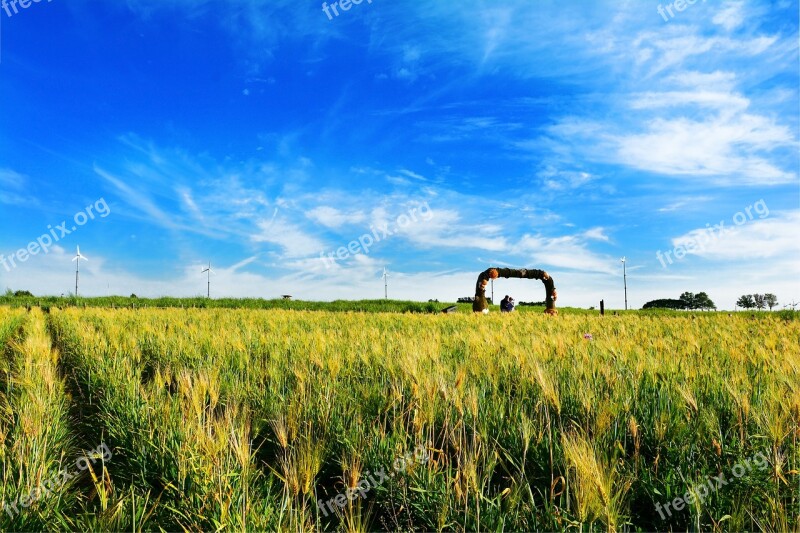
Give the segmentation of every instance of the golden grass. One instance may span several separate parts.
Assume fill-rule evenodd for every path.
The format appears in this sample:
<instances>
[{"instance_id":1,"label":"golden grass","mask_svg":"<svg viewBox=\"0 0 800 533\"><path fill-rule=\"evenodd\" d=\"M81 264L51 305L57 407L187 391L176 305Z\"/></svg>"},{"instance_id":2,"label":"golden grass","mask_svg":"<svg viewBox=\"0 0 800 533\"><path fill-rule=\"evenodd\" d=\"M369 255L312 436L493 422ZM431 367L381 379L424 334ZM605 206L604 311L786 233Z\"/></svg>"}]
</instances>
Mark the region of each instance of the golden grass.
<instances>
[{"instance_id":1,"label":"golden grass","mask_svg":"<svg viewBox=\"0 0 800 533\"><path fill-rule=\"evenodd\" d=\"M82 523L127 528L270 530L343 529L349 531L410 529L447 530L626 529L632 525L645 529L715 528L724 518L744 529L798 527L796 498L800 401L800 329L798 322L738 315L598 316L562 313L558 318L523 313L503 316L370 314L293 311L179 310L91 310L52 311L51 320L55 346L62 352L72 388L98 409L96 433L106 435L119 453L109 466L107 510L131 508ZM707 502L661 521L652 507L761 450L771 459L769 471L754 473ZM391 470L396 459L419 445L431 450L431 460L398 473L330 516L321 513L317 505L356 485L370 471ZM45 339L30 349L53 362Z\"/></svg>"}]
</instances>

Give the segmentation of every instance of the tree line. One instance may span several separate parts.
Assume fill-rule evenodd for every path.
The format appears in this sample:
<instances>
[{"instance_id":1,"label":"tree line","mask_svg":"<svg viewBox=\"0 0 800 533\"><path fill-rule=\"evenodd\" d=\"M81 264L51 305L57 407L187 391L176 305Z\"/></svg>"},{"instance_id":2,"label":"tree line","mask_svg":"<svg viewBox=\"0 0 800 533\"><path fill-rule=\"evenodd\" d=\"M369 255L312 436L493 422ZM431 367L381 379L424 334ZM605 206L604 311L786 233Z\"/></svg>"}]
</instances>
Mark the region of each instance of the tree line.
<instances>
[{"instance_id":1,"label":"tree line","mask_svg":"<svg viewBox=\"0 0 800 533\"><path fill-rule=\"evenodd\" d=\"M696 294L689 292L685 292L677 299L659 299L647 302L642 309L655 309L659 308L664 309L687 310L715 310L716 307L714 303L705 292L700 292ZM757 309L762 310L768 308L770 311L778 305L778 301L777 296L771 293L764 294L755 294L743 295L737 300L736 305L743 309Z\"/></svg>"},{"instance_id":2,"label":"tree line","mask_svg":"<svg viewBox=\"0 0 800 533\"><path fill-rule=\"evenodd\" d=\"M664 309L687 310L716 310L716 305L705 292L700 292L696 294L689 292L683 292L678 299L660 299L651 301L644 304L643 309L652 309L659 308Z\"/></svg>"},{"instance_id":3,"label":"tree line","mask_svg":"<svg viewBox=\"0 0 800 533\"><path fill-rule=\"evenodd\" d=\"M764 294L755 294L743 295L737 300L736 305L744 309L757 309L761 310L767 308L771 311L775 307L778 305L778 300L776 295L769 293Z\"/></svg>"}]
</instances>

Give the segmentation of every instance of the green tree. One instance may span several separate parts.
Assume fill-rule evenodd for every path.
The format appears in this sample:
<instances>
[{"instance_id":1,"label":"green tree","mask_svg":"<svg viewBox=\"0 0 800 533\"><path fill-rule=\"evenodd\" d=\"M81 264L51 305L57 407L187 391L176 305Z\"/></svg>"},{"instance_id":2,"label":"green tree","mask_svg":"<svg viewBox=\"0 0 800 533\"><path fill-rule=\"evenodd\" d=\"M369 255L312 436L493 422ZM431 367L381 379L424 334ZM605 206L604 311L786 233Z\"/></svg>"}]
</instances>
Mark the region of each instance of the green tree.
<instances>
[{"instance_id":1,"label":"green tree","mask_svg":"<svg viewBox=\"0 0 800 533\"><path fill-rule=\"evenodd\" d=\"M711 310L715 310L716 308L715 304L705 292L701 292L694 296L694 309Z\"/></svg>"},{"instance_id":2,"label":"green tree","mask_svg":"<svg viewBox=\"0 0 800 533\"><path fill-rule=\"evenodd\" d=\"M680 299L659 299L657 300L650 301L644 304L643 309L673 309L680 310L687 309L686 302Z\"/></svg>"},{"instance_id":3,"label":"green tree","mask_svg":"<svg viewBox=\"0 0 800 533\"><path fill-rule=\"evenodd\" d=\"M752 295L743 295L737 300L736 305L744 309L753 309L756 305L754 299Z\"/></svg>"},{"instance_id":4,"label":"green tree","mask_svg":"<svg viewBox=\"0 0 800 533\"><path fill-rule=\"evenodd\" d=\"M690 292L685 292L680 295L679 299L685 303L685 309L696 309L695 302L695 298L696 298L694 294Z\"/></svg>"},{"instance_id":5,"label":"green tree","mask_svg":"<svg viewBox=\"0 0 800 533\"><path fill-rule=\"evenodd\" d=\"M768 306L770 311L775 307L778 305L778 301L777 296L771 293L768 293L764 295L765 302L767 306Z\"/></svg>"},{"instance_id":6,"label":"green tree","mask_svg":"<svg viewBox=\"0 0 800 533\"><path fill-rule=\"evenodd\" d=\"M752 294L755 306L757 309L762 310L766 307L766 303L765 296L761 294Z\"/></svg>"}]
</instances>

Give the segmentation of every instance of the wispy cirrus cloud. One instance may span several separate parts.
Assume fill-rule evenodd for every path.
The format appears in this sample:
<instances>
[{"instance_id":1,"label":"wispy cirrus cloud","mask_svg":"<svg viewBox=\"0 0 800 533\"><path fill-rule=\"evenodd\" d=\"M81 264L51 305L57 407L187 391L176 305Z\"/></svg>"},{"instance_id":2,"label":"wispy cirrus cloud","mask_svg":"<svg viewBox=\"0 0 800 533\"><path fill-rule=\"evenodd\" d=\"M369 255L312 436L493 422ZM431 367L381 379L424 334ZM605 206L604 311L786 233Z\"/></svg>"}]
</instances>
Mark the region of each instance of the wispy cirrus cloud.
<instances>
[{"instance_id":1,"label":"wispy cirrus cloud","mask_svg":"<svg viewBox=\"0 0 800 533\"><path fill-rule=\"evenodd\" d=\"M786 263L794 265L793 271L800 274L800 242L797 238L797 231L800 226L800 211L789 212L769 213L768 217L762 219L758 218L738 226L730 223L722 228L722 232L716 232L712 238L707 238L709 228L698 228L672 239L673 246L685 246L689 242L702 242L704 246L687 248L687 255L695 256L711 261L745 261L782 258L796 258Z\"/></svg>"},{"instance_id":2,"label":"wispy cirrus cloud","mask_svg":"<svg viewBox=\"0 0 800 533\"><path fill-rule=\"evenodd\" d=\"M36 207L40 205L39 200L29 194L25 190L29 183L28 177L9 168L0 168L0 203L8 205Z\"/></svg>"},{"instance_id":3,"label":"wispy cirrus cloud","mask_svg":"<svg viewBox=\"0 0 800 533\"><path fill-rule=\"evenodd\" d=\"M322 205L310 209L307 213L308 217L318 223L326 227L335 229L343 226L362 223L367 220L367 215L363 211L347 212L330 206Z\"/></svg>"}]
</instances>

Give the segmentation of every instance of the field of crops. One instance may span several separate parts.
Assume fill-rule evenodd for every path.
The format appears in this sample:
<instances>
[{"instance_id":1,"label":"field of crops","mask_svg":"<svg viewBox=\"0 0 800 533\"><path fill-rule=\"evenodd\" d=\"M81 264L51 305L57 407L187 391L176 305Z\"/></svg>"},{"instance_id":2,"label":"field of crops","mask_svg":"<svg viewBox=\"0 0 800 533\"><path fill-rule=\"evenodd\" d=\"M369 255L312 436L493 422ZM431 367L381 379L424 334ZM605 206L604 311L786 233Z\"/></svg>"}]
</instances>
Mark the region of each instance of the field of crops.
<instances>
[{"instance_id":1,"label":"field of crops","mask_svg":"<svg viewBox=\"0 0 800 533\"><path fill-rule=\"evenodd\" d=\"M0 309L2 474L1 530L341 530L345 531L722 530L796 531L800 524L800 321L768 316L701 314L600 316L574 313L551 318L537 313L436 315L288 310L178 309Z\"/></svg>"}]
</instances>

